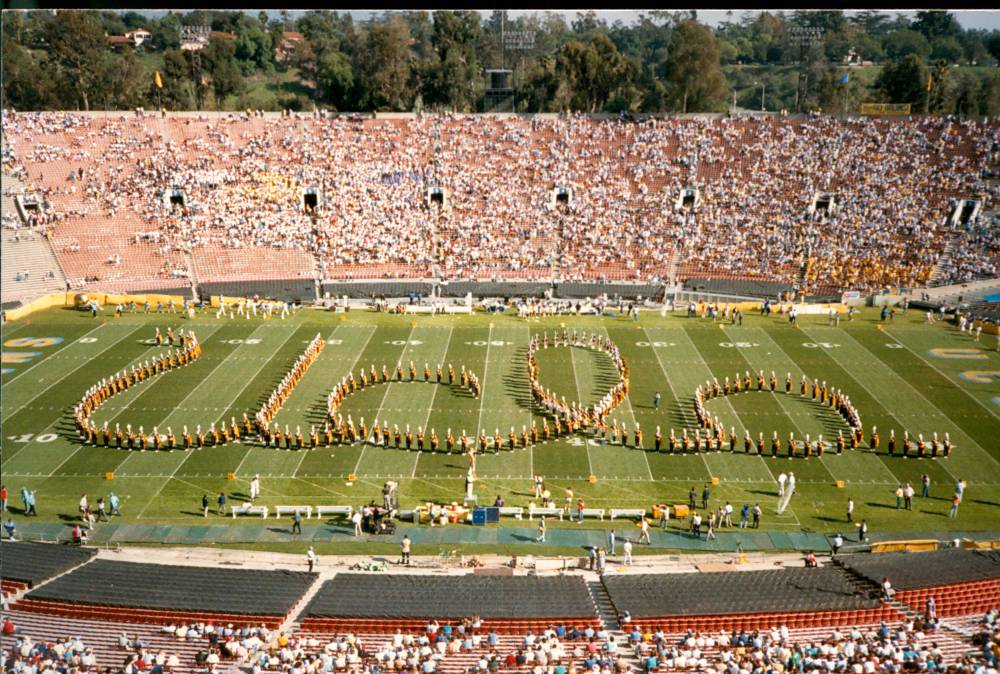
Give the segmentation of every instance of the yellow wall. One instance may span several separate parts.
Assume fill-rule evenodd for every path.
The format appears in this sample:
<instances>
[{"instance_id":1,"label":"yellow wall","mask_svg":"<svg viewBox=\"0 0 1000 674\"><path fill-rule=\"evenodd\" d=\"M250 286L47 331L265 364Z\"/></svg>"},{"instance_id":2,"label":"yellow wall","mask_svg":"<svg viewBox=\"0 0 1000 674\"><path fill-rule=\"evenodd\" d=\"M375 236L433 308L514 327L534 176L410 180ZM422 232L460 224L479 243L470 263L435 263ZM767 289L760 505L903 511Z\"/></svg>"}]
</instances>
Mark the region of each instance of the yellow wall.
<instances>
[{"instance_id":1,"label":"yellow wall","mask_svg":"<svg viewBox=\"0 0 1000 674\"><path fill-rule=\"evenodd\" d=\"M73 292L55 293L42 296L25 305L5 312L7 322L21 319L36 312L56 306L63 306L72 307L76 305L76 297L82 294L87 296L89 301L94 301L103 306L134 302L142 306L147 300L154 306L161 301L165 307L172 299L176 308L182 307L185 297L157 294L144 294L140 295L71 291Z\"/></svg>"}]
</instances>

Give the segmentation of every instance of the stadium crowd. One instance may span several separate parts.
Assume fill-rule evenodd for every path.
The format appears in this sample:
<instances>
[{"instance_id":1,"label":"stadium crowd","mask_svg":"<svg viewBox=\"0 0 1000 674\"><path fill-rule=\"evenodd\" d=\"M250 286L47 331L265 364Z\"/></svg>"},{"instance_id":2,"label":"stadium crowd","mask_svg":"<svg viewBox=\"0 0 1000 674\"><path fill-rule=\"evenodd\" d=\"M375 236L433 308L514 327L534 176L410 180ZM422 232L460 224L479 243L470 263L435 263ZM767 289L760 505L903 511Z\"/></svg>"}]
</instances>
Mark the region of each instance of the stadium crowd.
<instances>
[{"instance_id":1,"label":"stadium crowd","mask_svg":"<svg viewBox=\"0 0 1000 674\"><path fill-rule=\"evenodd\" d=\"M76 222L114 222L101 263L116 251L151 247L164 258L155 272L166 279L178 272L179 252L232 250L250 259L264 249L289 258L291 250L315 254L324 277L347 278L368 273L384 276L549 277L659 280L676 268L678 276L757 277L826 288L868 289L925 284L946 249L945 281L997 273L998 242L977 223L950 225L951 199L994 196L981 176L997 158L1000 132L987 122L932 117L894 120L820 117L801 119L703 117L626 122L575 115L526 118L438 114L375 120L322 115L131 118L89 118L71 114L4 112L3 166L51 204L46 214L61 256L74 253ZM681 199L687 187L698 191L691 205ZM289 267L287 273L313 274L311 267Z\"/></svg>"}]
</instances>

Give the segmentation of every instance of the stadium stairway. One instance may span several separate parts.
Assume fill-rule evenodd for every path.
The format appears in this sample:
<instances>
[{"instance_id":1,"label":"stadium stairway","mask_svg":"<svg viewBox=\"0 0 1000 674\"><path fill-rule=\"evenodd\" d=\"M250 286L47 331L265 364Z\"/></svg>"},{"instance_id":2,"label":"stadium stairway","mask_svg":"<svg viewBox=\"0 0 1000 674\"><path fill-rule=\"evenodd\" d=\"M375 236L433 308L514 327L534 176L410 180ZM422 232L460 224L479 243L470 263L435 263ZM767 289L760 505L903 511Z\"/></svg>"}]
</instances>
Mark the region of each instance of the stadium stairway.
<instances>
[{"instance_id":1,"label":"stadium stairway","mask_svg":"<svg viewBox=\"0 0 1000 674\"><path fill-rule=\"evenodd\" d=\"M279 630L287 634L291 634L299 631L299 626L301 622L305 617L303 614L309 603L320 589L325 581L333 577L333 572L321 573L317 575L312 584L288 613L285 619L280 625Z\"/></svg>"},{"instance_id":2,"label":"stadium stairway","mask_svg":"<svg viewBox=\"0 0 1000 674\"><path fill-rule=\"evenodd\" d=\"M189 250L184 250L184 258L191 283L191 289L193 300L196 304L199 300L199 295L198 283L193 256Z\"/></svg>"},{"instance_id":3,"label":"stadium stairway","mask_svg":"<svg viewBox=\"0 0 1000 674\"><path fill-rule=\"evenodd\" d=\"M597 609L602 626L615 640L619 647L619 658L628 669L628 671L638 671L642 669L639 662L632 652L628 647L628 635L620 628L619 614L603 582L599 580L587 582L587 587Z\"/></svg>"},{"instance_id":4,"label":"stadium stairway","mask_svg":"<svg viewBox=\"0 0 1000 674\"><path fill-rule=\"evenodd\" d=\"M41 232L29 230L3 230L3 234L1 267L3 272L0 294L5 302L9 302L33 299L47 293L66 291L66 279L49 242ZM28 278L20 281L15 280L16 274L28 271ZM51 278L46 277L51 272Z\"/></svg>"}]
</instances>

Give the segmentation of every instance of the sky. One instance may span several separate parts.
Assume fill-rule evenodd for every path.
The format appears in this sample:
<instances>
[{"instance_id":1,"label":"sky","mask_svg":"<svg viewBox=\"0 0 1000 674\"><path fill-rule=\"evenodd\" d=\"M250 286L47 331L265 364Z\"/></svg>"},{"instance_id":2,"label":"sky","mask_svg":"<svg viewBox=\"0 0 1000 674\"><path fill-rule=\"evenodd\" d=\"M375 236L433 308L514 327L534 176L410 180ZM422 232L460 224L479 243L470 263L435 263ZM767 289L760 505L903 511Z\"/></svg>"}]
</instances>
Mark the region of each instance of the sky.
<instances>
[{"instance_id":1,"label":"sky","mask_svg":"<svg viewBox=\"0 0 1000 674\"><path fill-rule=\"evenodd\" d=\"M967 29L975 29L1000 30L1000 10L951 10L960 24ZM595 10L599 16L611 24L619 20L626 24L635 23L639 14L651 10ZM698 10L698 20L713 27L729 19L726 10ZM350 12L358 21L368 18L374 13L381 13L385 10L339 10ZM732 10L732 20L737 20L746 12L756 13L763 10L748 10L740 8ZM516 16L544 11L532 8L531 10L508 10L510 16ZM901 14L912 16L916 11L894 10L877 10L890 15ZM162 10L137 10L150 16L159 17L166 13ZM554 10L565 15L568 21L575 17L577 10ZM291 18L296 18L306 10L290 10ZM492 10L477 10L485 17L489 16ZM269 14L277 16L279 10L268 10ZM855 14L857 10L844 10L847 15ZM255 15L259 10L247 10ZM427 7L428 11L433 11L434 7ZM678 11L675 7L669 11Z\"/></svg>"}]
</instances>

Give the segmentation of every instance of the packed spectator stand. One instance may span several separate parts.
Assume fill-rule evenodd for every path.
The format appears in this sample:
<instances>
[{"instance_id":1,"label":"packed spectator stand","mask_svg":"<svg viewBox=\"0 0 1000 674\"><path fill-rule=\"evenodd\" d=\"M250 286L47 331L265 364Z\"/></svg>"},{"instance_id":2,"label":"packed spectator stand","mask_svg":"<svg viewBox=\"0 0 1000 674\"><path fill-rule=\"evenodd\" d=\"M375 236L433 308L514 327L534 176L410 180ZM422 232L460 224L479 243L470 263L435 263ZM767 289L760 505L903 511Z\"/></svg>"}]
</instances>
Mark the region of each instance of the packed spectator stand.
<instances>
[{"instance_id":1,"label":"packed spectator stand","mask_svg":"<svg viewBox=\"0 0 1000 674\"><path fill-rule=\"evenodd\" d=\"M983 223L951 224L952 199L993 198L983 174L998 159L997 129L986 121L932 117L888 120L867 118L671 117L630 122L581 116L524 116L429 115L364 118L320 114L131 116L127 114L22 113L4 110L4 168L45 201L35 221L49 232L59 264L74 289L133 290L201 283L283 282L301 285L298 292L321 280L409 278L660 282L666 279L757 280L828 293L845 288L865 290L927 283L946 248L953 263L945 275L953 281L997 273L998 247ZM699 197L688 205L679 196L693 186ZM815 207L819 193L833 195L824 208Z\"/></svg>"},{"instance_id":2,"label":"packed spectator stand","mask_svg":"<svg viewBox=\"0 0 1000 674\"><path fill-rule=\"evenodd\" d=\"M965 602L954 615L943 601L960 586L978 592L982 581L1000 581L995 551L849 555L821 568L667 574L609 574L589 584L580 576L480 576L338 573L326 581L314 574L98 560L88 551L52 544L4 543L4 580L40 586L5 598L4 620L12 624L1 636L5 670L24 671L27 665L64 673L105 671L230 672L236 667L255 672L419 672L423 674L618 672L682 672L847 671L859 673L902 670L969 671L998 664L996 595L983 594L977 606ZM940 617L921 605L884 602L873 575L892 573L901 594L948 569L934 589ZM599 592L611 598L615 616L609 619L599 607Z\"/></svg>"}]
</instances>

